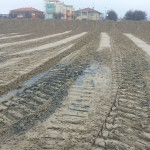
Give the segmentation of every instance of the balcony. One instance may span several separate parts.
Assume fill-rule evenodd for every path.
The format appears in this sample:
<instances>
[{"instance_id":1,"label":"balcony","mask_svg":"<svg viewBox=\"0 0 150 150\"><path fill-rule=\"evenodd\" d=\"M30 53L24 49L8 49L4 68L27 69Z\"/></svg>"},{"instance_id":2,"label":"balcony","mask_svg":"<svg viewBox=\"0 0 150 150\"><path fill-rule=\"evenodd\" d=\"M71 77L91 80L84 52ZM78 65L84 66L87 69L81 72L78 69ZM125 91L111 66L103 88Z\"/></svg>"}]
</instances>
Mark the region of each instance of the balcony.
<instances>
[{"instance_id":1,"label":"balcony","mask_svg":"<svg viewBox=\"0 0 150 150\"><path fill-rule=\"evenodd\" d=\"M66 14L67 17L70 17L71 15L68 11Z\"/></svg>"},{"instance_id":2,"label":"balcony","mask_svg":"<svg viewBox=\"0 0 150 150\"><path fill-rule=\"evenodd\" d=\"M56 6L52 3L46 3L46 7L49 8L54 8Z\"/></svg>"},{"instance_id":3,"label":"balcony","mask_svg":"<svg viewBox=\"0 0 150 150\"><path fill-rule=\"evenodd\" d=\"M54 9L46 9L46 13L49 14L53 14L54 13Z\"/></svg>"}]
</instances>

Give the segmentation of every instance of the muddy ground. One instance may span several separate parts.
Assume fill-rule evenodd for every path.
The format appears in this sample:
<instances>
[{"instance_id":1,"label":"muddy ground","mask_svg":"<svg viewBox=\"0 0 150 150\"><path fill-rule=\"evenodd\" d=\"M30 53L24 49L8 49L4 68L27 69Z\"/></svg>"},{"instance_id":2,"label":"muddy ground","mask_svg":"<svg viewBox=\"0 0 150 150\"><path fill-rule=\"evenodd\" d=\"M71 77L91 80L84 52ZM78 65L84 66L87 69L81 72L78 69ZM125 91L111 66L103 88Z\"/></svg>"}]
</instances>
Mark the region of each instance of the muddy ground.
<instances>
[{"instance_id":1,"label":"muddy ground","mask_svg":"<svg viewBox=\"0 0 150 150\"><path fill-rule=\"evenodd\" d=\"M149 22L143 22L123 21L119 22L107 21L88 21L90 22L74 21L44 20L0 20L0 104L0 149L5 150L41 150L45 149L60 150L149 150L150 148L150 81L149 77L150 73L150 58L149 53L150 45L150 34L149 30L150 26ZM32 34L26 36L25 34Z\"/></svg>"}]
</instances>

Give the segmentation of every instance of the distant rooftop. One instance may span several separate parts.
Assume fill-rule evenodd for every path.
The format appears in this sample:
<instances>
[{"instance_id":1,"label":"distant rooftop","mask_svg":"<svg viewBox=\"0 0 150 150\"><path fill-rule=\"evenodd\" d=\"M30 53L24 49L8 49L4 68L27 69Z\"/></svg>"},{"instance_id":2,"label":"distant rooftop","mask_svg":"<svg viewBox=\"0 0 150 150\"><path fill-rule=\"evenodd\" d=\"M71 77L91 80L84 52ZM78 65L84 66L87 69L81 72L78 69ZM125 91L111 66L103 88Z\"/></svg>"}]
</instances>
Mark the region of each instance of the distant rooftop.
<instances>
[{"instance_id":1,"label":"distant rooftop","mask_svg":"<svg viewBox=\"0 0 150 150\"><path fill-rule=\"evenodd\" d=\"M100 13L100 12L95 10L91 8L83 8L85 9L80 9L74 12L95 12Z\"/></svg>"},{"instance_id":2,"label":"distant rooftop","mask_svg":"<svg viewBox=\"0 0 150 150\"><path fill-rule=\"evenodd\" d=\"M68 7L73 7L73 5L64 5Z\"/></svg>"},{"instance_id":3,"label":"distant rooftop","mask_svg":"<svg viewBox=\"0 0 150 150\"><path fill-rule=\"evenodd\" d=\"M43 12L41 11L31 7L28 8L22 8L11 10L11 12L27 12L25 11L34 12Z\"/></svg>"}]
</instances>

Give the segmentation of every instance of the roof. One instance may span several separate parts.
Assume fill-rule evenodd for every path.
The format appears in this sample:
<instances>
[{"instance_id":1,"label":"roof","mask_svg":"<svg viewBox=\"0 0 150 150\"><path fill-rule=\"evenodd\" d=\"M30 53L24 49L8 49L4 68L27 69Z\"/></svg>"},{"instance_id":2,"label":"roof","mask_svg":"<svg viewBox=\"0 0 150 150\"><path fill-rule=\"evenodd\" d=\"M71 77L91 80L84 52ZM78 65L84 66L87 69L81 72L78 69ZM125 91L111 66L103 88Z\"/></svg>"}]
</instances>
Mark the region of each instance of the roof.
<instances>
[{"instance_id":1,"label":"roof","mask_svg":"<svg viewBox=\"0 0 150 150\"><path fill-rule=\"evenodd\" d=\"M25 11L32 12L43 12L34 8L30 7L31 8L22 8L11 10L11 12L27 12Z\"/></svg>"},{"instance_id":2,"label":"roof","mask_svg":"<svg viewBox=\"0 0 150 150\"><path fill-rule=\"evenodd\" d=\"M73 7L73 5L64 5L68 7Z\"/></svg>"},{"instance_id":3,"label":"roof","mask_svg":"<svg viewBox=\"0 0 150 150\"><path fill-rule=\"evenodd\" d=\"M100 12L95 10L91 8L83 8L85 9L81 9L74 12L93 12L100 13Z\"/></svg>"}]
</instances>

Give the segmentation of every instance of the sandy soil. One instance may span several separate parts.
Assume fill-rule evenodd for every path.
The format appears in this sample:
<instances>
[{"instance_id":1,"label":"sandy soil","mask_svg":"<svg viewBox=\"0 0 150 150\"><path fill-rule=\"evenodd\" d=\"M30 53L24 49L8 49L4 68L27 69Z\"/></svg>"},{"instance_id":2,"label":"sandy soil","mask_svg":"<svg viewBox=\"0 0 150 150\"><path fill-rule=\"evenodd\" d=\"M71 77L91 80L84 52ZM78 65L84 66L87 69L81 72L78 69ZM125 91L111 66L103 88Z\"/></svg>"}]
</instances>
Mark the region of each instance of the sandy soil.
<instances>
[{"instance_id":1,"label":"sandy soil","mask_svg":"<svg viewBox=\"0 0 150 150\"><path fill-rule=\"evenodd\" d=\"M54 34L52 35L41 37L28 40L23 41L19 41L11 43L0 44L0 48L7 47L15 45L20 45L21 44L33 42L37 42L41 40L47 39L61 35L71 32L72 31L66 31L66 32Z\"/></svg>"},{"instance_id":2,"label":"sandy soil","mask_svg":"<svg viewBox=\"0 0 150 150\"><path fill-rule=\"evenodd\" d=\"M47 21L11 20L1 20L0 27L4 31L0 34L5 34L17 32L14 28L10 29L10 27L18 26L18 32L21 34L27 34L34 33L30 39L57 34L67 31L73 32L54 37L54 40L46 39L36 45L36 42L30 43L27 49L23 43L17 47L13 46L11 50L6 48L0 50L0 60L0 76L1 84L0 89L1 95L15 89L11 94L6 94L5 99L1 99L0 104L0 149L5 150L39 150L46 149L59 150L63 149L70 150L128 150L146 150L150 149L150 85L150 59L148 53L149 44L148 40L149 31L147 32L150 23L140 22L119 22L103 21L98 22L90 21L88 22L74 21L67 22L63 21ZM9 53L23 52L29 48L38 47L47 44L61 43L59 45L47 49L19 55L9 55ZM23 37L18 41L25 41L27 37ZM12 39L11 43L16 42L16 39ZM26 33L20 32L23 28ZM67 39L67 43L63 42ZM37 24L35 28L32 27Z\"/></svg>"},{"instance_id":3,"label":"sandy soil","mask_svg":"<svg viewBox=\"0 0 150 150\"><path fill-rule=\"evenodd\" d=\"M110 42L110 38L108 34L103 32L102 34L101 32L101 36L100 47L97 51L100 51L104 49L105 48L111 48Z\"/></svg>"},{"instance_id":4,"label":"sandy soil","mask_svg":"<svg viewBox=\"0 0 150 150\"><path fill-rule=\"evenodd\" d=\"M150 45L147 44L147 43L136 37L131 34L124 34L130 39L139 47L149 55L150 55Z\"/></svg>"},{"instance_id":5,"label":"sandy soil","mask_svg":"<svg viewBox=\"0 0 150 150\"><path fill-rule=\"evenodd\" d=\"M37 47L31 49L25 50L24 51L11 54L12 55L18 55L22 54L29 53L36 51L38 51L42 50L47 49L61 45L76 39L81 37L82 36L86 34L85 32L77 35L75 35L71 37L69 37L60 41L59 41L52 43L47 44Z\"/></svg>"},{"instance_id":6,"label":"sandy soil","mask_svg":"<svg viewBox=\"0 0 150 150\"><path fill-rule=\"evenodd\" d=\"M32 34L33 33L30 34L18 35L9 36L5 37L0 37L0 40L8 39L17 38L24 36L27 36Z\"/></svg>"}]
</instances>

